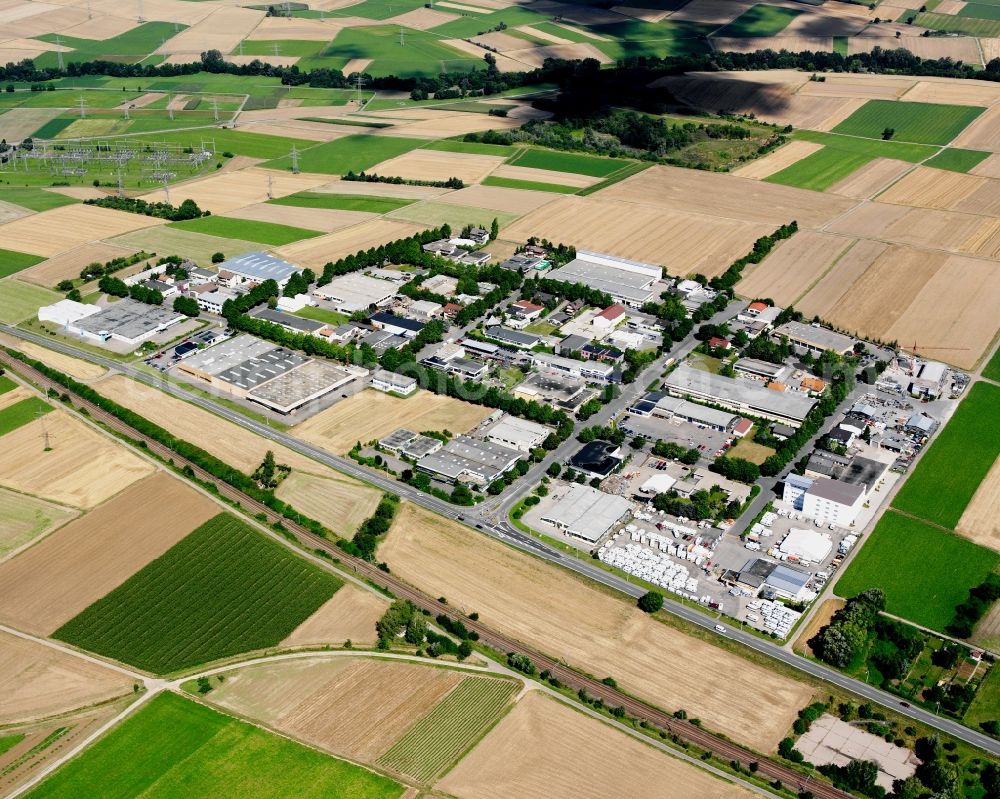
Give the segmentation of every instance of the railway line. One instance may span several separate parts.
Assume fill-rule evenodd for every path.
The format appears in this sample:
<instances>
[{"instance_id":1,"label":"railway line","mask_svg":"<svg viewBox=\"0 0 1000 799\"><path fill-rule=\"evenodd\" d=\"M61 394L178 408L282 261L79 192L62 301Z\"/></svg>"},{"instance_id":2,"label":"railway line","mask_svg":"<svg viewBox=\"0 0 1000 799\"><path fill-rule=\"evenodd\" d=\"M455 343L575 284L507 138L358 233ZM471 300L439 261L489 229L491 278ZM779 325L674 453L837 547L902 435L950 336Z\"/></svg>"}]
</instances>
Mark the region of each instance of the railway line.
<instances>
[{"instance_id":1,"label":"railway line","mask_svg":"<svg viewBox=\"0 0 1000 799\"><path fill-rule=\"evenodd\" d=\"M159 442L139 432L113 415L65 388L29 365L0 352L0 363L22 374L38 386L70 395L76 408L85 410L89 417L113 431L141 444L150 453L181 468L191 471L199 482L213 485L219 494L253 515L263 516L269 524L280 522L304 547L325 552L358 575L435 616L442 613L463 623L466 628L478 634L480 642L501 653L516 653L528 657L540 671L547 670L564 685L575 691L584 690L589 697L602 700L607 707L622 707L630 715L716 756L724 762L737 762L745 769L755 762L758 776L800 791L808 790L819 799L851 799L852 795L826 783L816 781L785 765L765 758L750 750L628 695L595 679L582 674L528 646L460 613L368 562L349 555L324 538L276 513L266 505L202 469Z\"/></svg>"}]
</instances>

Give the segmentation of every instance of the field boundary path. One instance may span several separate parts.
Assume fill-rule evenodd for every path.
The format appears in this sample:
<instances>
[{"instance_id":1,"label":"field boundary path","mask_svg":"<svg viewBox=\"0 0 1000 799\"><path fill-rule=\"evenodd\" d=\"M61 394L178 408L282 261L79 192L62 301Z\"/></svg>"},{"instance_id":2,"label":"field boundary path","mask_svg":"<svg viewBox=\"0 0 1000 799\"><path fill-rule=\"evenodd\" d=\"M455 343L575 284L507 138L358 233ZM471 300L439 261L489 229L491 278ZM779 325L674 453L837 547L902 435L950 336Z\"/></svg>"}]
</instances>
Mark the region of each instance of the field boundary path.
<instances>
[{"instance_id":1,"label":"field boundary path","mask_svg":"<svg viewBox=\"0 0 1000 799\"><path fill-rule=\"evenodd\" d=\"M170 383L164 383L140 370L8 325L0 325L2 331L123 373L143 383L166 391L324 464L407 499L473 530L463 519L468 510L451 505L403 484L380 477L347 459L339 458ZM778 645L732 627L720 635L841 688L993 754L1000 755L1000 743L982 733L919 708L901 706L896 697L818 663L802 659ZM462 622L477 629L487 642L496 642L495 649L504 652L523 652L569 685L585 688L590 696L603 698L608 704L625 706L633 715L688 737L695 730L696 745L711 748L723 740L684 723L683 727L671 716L613 690L476 622ZM482 525L481 532L633 597L641 596L645 590L611 573L557 551L538 540L507 527ZM436 614L448 609L365 561L354 559L304 528L281 520L308 548L320 548L333 554L366 578ZM145 438L109 414L76 397L77 404L87 407L93 417L134 439L146 440L150 451L180 463L183 459L157 442ZM272 510L194 466L198 479L217 484L221 495L238 501L243 507L262 512L270 521L277 518ZM717 620L679 603L664 604L668 612L709 631L714 629ZM47 377L1 352L0 362L32 375L32 380L45 387L53 384ZM721 755L725 760L736 759L749 763L747 751L726 741ZM766 761L777 770L773 777L794 782L802 777L797 771ZM841 792L828 796L847 796Z\"/></svg>"}]
</instances>

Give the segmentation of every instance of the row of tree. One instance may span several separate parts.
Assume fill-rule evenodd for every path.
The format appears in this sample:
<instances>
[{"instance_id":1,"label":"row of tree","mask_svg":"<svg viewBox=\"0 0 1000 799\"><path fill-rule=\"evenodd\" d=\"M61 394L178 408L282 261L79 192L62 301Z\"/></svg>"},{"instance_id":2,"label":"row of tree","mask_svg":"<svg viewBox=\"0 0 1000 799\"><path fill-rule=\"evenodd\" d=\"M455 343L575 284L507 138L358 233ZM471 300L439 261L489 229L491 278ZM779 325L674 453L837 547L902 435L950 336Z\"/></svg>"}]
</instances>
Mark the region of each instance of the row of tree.
<instances>
[{"instance_id":1,"label":"row of tree","mask_svg":"<svg viewBox=\"0 0 1000 799\"><path fill-rule=\"evenodd\" d=\"M186 199L177 207L167 202L151 202L137 198L129 197L110 196L83 200L85 204L134 213L176 222L189 220L211 215L211 211L202 211L194 200Z\"/></svg>"}]
</instances>

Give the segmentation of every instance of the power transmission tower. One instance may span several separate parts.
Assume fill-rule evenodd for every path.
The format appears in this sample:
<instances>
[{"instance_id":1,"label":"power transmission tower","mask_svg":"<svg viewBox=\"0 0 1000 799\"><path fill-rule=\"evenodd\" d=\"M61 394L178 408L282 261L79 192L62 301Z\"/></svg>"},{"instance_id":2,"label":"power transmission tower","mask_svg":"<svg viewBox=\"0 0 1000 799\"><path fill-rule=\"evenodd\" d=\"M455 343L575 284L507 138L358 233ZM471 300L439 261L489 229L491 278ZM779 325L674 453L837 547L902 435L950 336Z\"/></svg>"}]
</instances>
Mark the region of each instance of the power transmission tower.
<instances>
[{"instance_id":1,"label":"power transmission tower","mask_svg":"<svg viewBox=\"0 0 1000 799\"><path fill-rule=\"evenodd\" d=\"M400 46L404 46L405 45L404 34L404 29L401 25L399 33L400 42Z\"/></svg>"},{"instance_id":2,"label":"power transmission tower","mask_svg":"<svg viewBox=\"0 0 1000 799\"><path fill-rule=\"evenodd\" d=\"M165 194L165 200L167 204L170 204L170 197L168 181L165 177L163 180L163 186Z\"/></svg>"},{"instance_id":3,"label":"power transmission tower","mask_svg":"<svg viewBox=\"0 0 1000 799\"><path fill-rule=\"evenodd\" d=\"M86 117L86 102L84 96L81 94L79 98L80 118L82 119Z\"/></svg>"},{"instance_id":4,"label":"power transmission tower","mask_svg":"<svg viewBox=\"0 0 1000 799\"><path fill-rule=\"evenodd\" d=\"M55 42L57 46L57 58L58 68L60 72L64 71L64 63L63 56L61 48L61 39L57 34Z\"/></svg>"},{"instance_id":5,"label":"power transmission tower","mask_svg":"<svg viewBox=\"0 0 1000 799\"><path fill-rule=\"evenodd\" d=\"M273 176L270 174L268 174L268 183L267 196L268 200L273 199Z\"/></svg>"},{"instance_id":6,"label":"power transmission tower","mask_svg":"<svg viewBox=\"0 0 1000 799\"><path fill-rule=\"evenodd\" d=\"M40 422L42 430L41 434L44 444L43 451L47 452L52 450L51 439L54 437L48 431L45 425L45 419L44 421L45 412L38 412L36 415Z\"/></svg>"},{"instance_id":7,"label":"power transmission tower","mask_svg":"<svg viewBox=\"0 0 1000 799\"><path fill-rule=\"evenodd\" d=\"M212 104L214 119L217 123L219 121L218 102L216 99L213 99Z\"/></svg>"},{"instance_id":8,"label":"power transmission tower","mask_svg":"<svg viewBox=\"0 0 1000 799\"><path fill-rule=\"evenodd\" d=\"M173 121L174 118L174 113L172 105L172 97L168 92L167 99L167 106L168 118Z\"/></svg>"},{"instance_id":9,"label":"power transmission tower","mask_svg":"<svg viewBox=\"0 0 1000 799\"><path fill-rule=\"evenodd\" d=\"M360 107L363 101L363 95L364 75L361 71L356 74L357 104Z\"/></svg>"},{"instance_id":10,"label":"power transmission tower","mask_svg":"<svg viewBox=\"0 0 1000 799\"><path fill-rule=\"evenodd\" d=\"M123 176L121 168L121 165L119 165L117 171L117 180L118 188L117 193L119 197L124 197L125 195Z\"/></svg>"},{"instance_id":11,"label":"power transmission tower","mask_svg":"<svg viewBox=\"0 0 1000 799\"><path fill-rule=\"evenodd\" d=\"M293 145L291 152L291 169L294 175L299 173L298 158L298 152L296 146Z\"/></svg>"}]
</instances>

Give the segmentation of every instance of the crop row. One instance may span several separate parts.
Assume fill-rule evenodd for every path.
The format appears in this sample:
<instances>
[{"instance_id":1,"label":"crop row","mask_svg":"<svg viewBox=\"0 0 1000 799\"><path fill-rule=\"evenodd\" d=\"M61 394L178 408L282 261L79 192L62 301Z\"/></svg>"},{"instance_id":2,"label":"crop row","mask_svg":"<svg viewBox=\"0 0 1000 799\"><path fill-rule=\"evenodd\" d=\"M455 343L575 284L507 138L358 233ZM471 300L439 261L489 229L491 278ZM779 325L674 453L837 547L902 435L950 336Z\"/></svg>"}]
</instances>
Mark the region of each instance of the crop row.
<instances>
[{"instance_id":1,"label":"crop row","mask_svg":"<svg viewBox=\"0 0 1000 799\"><path fill-rule=\"evenodd\" d=\"M56 638L157 673L170 672L243 652L276 645L336 592L343 583L335 577L304 561L282 545L264 537L227 513L214 517L55 632Z\"/></svg>"},{"instance_id":2,"label":"crop row","mask_svg":"<svg viewBox=\"0 0 1000 799\"><path fill-rule=\"evenodd\" d=\"M412 726L402 738L379 759L380 764L423 781L429 780L457 759L480 734L490 726L507 703L516 686L513 681L490 678L467 677L454 689L429 713Z\"/></svg>"}]
</instances>

